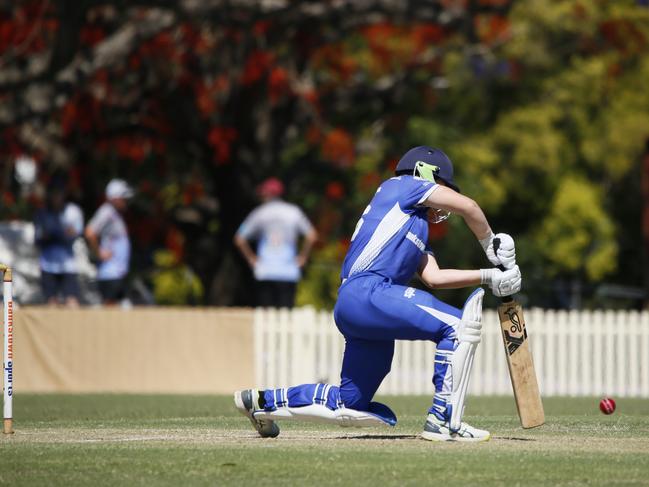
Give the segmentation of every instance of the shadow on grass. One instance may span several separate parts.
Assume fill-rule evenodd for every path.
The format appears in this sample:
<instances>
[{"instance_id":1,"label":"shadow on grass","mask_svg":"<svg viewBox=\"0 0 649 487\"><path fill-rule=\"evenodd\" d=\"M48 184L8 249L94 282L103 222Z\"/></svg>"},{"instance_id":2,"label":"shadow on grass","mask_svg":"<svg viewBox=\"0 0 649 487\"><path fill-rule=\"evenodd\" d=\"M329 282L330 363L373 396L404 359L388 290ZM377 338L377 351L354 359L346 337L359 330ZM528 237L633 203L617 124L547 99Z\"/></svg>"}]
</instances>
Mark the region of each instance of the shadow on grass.
<instances>
[{"instance_id":1,"label":"shadow on grass","mask_svg":"<svg viewBox=\"0 0 649 487\"><path fill-rule=\"evenodd\" d=\"M366 435L350 436L344 436L332 438L338 440L355 440L359 439L378 440L402 440L406 439L410 440L419 438L419 435L378 435L364 434Z\"/></svg>"},{"instance_id":2,"label":"shadow on grass","mask_svg":"<svg viewBox=\"0 0 649 487\"><path fill-rule=\"evenodd\" d=\"M422 438L418 435L407 434L401 435L378 435L364 434L366 435L348 436L342 436L330 438L337 440L415 440ZM534 442L539 440L532 438L512 437L498 436L493 436L492 439L496 440L511 441Z\"/></svg>"},{"instance_id":3,"label":"shadow on grass","mask_svg":"<svg viewBox=\"0 0 649 487\"><path fill-rule=\"evenodd\" d=\"M492 439L510 441L530 441L532 442L539 441L533 438L509 437L493 436Z\"/></svg>"}]
</instances>

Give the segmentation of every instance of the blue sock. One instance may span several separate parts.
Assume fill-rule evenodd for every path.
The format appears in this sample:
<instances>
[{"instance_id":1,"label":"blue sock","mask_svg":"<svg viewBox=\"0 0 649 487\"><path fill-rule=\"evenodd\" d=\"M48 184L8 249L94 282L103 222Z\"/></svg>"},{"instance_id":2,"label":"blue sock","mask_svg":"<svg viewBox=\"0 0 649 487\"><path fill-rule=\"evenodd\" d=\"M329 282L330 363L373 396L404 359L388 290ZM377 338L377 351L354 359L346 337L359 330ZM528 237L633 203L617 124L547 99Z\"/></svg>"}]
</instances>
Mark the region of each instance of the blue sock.
<instances>
[{"instance_id":1,"label":"blue sock","mask_svg":"<svg viewBox=\"0 0 649 487\"><path fill-rule=\"evenodd\" d=\"M264 391L264 396L265 402L264 409L267 411L273 411L281 407L301 407L316 404L324 405L329 409L334 410L341 406L339 394L339 387L330 384L319 383L315 384L304 384L288 388L268 389Z\"/></svg>"}]
</instances>

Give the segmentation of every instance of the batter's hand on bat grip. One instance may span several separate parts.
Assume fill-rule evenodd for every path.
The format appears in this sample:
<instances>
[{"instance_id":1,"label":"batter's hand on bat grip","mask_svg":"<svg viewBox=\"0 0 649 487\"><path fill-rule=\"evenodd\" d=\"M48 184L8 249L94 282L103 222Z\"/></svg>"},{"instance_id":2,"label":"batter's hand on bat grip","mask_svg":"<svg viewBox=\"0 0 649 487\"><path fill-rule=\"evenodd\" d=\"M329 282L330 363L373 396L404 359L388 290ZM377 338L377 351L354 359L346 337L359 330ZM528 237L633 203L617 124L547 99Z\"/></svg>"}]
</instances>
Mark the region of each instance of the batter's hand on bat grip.
<instances>
[{"instance_id":1,"label":"batter's hand on bat grip","mask_svg":"<svg viewBox=\"0 0 649 487\"><path fill-rule=\"evenodd\" d=\"M520 291L522 283L522 279L519 268L516 264L512 269L502 270L497 268L485 269L480 269L481 275L481 284L486 284L491 290L495 297L507 297Z\"/></svg>"},{"instance_id":2,"label":"batter's hand on bat grip","mask_svg":"<svg viewBox=\"0 0 649 487\"><path fill-rule=\"evenodd\" d=\"M485 251L488 258L493 265L498 267L502 266L501 270L512 269L516 264L516 256L514 240L511 236L505 233L498 233L491 238L489 244L485 247Z\"/></svg>"}]
</instances>

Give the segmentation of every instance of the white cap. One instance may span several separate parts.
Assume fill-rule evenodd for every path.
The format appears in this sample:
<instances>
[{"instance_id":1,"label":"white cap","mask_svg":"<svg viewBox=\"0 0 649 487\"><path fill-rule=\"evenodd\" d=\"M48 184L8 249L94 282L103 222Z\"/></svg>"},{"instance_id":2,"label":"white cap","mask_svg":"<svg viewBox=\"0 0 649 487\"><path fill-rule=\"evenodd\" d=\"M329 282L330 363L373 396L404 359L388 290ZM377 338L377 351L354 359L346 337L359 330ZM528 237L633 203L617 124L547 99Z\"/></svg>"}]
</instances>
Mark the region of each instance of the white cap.
<instances>
[{"instance_id":1,"label":"white cap","mask_svg":"<svg viewBox=\"0 0 649 487\"><path fill-rule=\"evenodd\" d=\"M120 179L114 179L110 181L106 187L105 195L107 199L111 199L122 198L127 199L133 196L133 190L124 180Z\"/></svg>"}]
</instances>

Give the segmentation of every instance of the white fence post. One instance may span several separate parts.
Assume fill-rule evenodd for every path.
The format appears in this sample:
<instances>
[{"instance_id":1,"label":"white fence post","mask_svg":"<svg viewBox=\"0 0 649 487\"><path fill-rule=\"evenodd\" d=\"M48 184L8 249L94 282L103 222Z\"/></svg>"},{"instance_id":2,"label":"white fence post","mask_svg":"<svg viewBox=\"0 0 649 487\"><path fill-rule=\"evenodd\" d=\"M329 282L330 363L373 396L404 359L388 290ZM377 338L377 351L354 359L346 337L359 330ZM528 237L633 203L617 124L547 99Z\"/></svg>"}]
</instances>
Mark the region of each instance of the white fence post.
<instances>
[{"instance_id":1,"label":"white fence post","mask_svg":"<svg viewBox=\"0 0 649 487\"><path fill-rule=\"evenodd\" d=\"M584 311L581 315L582 318L579 322L579 329L577 335L579 342L579 355L578 362L580 370L577 381L577 385L576 396L589 395L594 393L593 382L590 372L591 364L588 363L589 352L592 348L593 330L592 313L588 311Z\"/></svg>"},{"instance_id":2,"label":"white fence post","mask_svg":"<svg viewBox=\"0 0 649 487\"><path fill-rule=\"evenodd\" d=\"M640 318L640 332L641 336L638 342L640 345L640 371L642 375L640 391L638 395L642 397L649 397L649 312L644 311Z\"/></svg>"},{"instance_id":3,"label":"white fence post","mask_svg":"<svg viewBox=\"0 0 649 487\"><path fill-rule=\"evenodd\" d=\"M526 325L531 346L532 355L540 391L543 393L545 381L544 367L548 360L546 351L547 347L548 327L553 325L548 324L548 319L544 312L537 308L533 308L526 313Z\"/></svg>"}]
</instances>

